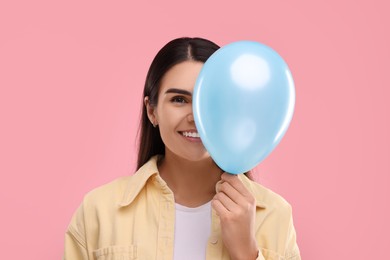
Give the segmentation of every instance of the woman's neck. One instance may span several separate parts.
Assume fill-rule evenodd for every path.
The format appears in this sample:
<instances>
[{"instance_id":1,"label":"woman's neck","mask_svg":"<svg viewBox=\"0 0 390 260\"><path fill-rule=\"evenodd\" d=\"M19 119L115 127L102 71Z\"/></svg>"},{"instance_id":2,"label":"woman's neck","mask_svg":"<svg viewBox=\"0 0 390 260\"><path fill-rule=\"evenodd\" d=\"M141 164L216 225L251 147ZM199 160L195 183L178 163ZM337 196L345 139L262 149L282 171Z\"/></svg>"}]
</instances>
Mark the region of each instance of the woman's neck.
<instances>
[{"instance_id":1,"label":"woman's neck","mask_svg":"<svg viewBox=\"0 0 390 260\"><path fill-rule=\"evenodd\" d=\"M161 160L158 167L161 176L167 184L174 194L176 203L189 207L197 207L211 200L215 194L215 185L220 180L221 170L210 157L199 161L193 161L187 160L176 155L171 152L167 151L165 155Z\"/></svg>"}]
</instances>

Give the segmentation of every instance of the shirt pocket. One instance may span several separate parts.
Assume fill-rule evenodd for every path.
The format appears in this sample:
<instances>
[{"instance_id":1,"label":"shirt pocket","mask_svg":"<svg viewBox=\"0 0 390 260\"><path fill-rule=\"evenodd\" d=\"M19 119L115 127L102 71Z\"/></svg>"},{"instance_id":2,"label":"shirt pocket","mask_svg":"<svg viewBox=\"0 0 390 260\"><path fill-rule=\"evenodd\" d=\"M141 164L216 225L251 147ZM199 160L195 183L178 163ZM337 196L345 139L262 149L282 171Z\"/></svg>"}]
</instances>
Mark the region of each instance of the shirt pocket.
<instances>
[{"instance_id":1,"label":"shirt pocket","mask_svg":"<svg viewBox=\"0 0 390 260\"><path fill-rule=\"evenodd\" d=\"M126 260L137 259L137 246L135 245L131 245L127 246L112 246L101 248L98 249L93 251L94 260Z\"/></svg>"}]
</instances>

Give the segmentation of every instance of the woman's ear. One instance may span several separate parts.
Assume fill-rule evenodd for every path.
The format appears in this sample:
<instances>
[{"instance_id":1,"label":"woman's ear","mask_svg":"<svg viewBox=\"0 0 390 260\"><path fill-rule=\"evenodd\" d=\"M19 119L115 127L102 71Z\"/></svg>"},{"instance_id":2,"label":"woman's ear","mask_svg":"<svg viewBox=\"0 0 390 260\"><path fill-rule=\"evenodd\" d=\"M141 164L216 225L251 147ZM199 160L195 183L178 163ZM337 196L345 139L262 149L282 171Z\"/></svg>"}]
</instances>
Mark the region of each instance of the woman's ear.
<instances>
[{"instance_id":1,"label":"woman's ear","mask_svg":"<svg viewBox=\"0 0 390 260\"><path fill-rule=\"evenodd\" d=\"M154 128L155 127L158 125L158 123L156 115L156 111L155 106L151 105L150 102L149 98L147 95L144 99L144 104L146 108L147 114L150 121Z\"/></svg>"}]
</instances>

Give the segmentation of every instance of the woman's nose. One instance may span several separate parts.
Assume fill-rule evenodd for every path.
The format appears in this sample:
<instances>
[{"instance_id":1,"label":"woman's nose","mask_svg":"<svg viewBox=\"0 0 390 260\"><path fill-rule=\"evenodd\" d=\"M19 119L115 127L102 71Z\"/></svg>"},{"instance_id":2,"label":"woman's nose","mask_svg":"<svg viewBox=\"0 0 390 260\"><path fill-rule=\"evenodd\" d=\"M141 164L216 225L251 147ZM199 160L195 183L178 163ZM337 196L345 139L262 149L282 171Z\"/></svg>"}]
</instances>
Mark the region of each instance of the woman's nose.
<instances>
[{"instance_id":1,"label":"woman's nose","mask_svg":"<svg viewBox=\"0 0 390 260\"><path fill-rule=\"evenodd\" d=\"M191 114L188 114L187 119L189 122L194 122L194 120L193 113L189 113Z\"/></svg>"}]
</instances>

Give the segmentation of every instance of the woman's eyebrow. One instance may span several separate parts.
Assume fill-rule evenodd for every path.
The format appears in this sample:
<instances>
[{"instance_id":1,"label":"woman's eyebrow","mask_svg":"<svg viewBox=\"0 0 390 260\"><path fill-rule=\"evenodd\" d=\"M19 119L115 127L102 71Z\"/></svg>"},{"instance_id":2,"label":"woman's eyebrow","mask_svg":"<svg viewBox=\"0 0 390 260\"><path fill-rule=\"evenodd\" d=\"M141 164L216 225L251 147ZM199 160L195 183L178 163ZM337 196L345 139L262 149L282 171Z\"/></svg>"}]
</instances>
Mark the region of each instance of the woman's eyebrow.
<instances>
[{"instance_id":1,"label":"woman's eyebrow","mask_svg":"<svg viewBox=\"0 0 390 260\"><path fill-rule=\"evenodd\" d=\"M182 94L185 95L192 96L192 93L188 91L181 89L173 88L168 89L165 93L165 94L172 93Z\"/></svg>"}]
</instances>

